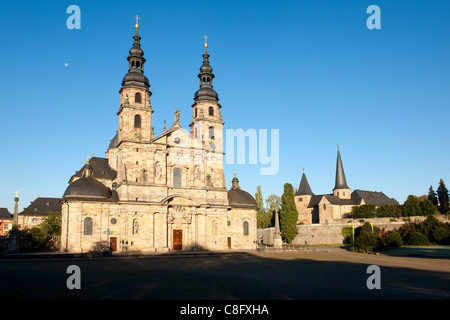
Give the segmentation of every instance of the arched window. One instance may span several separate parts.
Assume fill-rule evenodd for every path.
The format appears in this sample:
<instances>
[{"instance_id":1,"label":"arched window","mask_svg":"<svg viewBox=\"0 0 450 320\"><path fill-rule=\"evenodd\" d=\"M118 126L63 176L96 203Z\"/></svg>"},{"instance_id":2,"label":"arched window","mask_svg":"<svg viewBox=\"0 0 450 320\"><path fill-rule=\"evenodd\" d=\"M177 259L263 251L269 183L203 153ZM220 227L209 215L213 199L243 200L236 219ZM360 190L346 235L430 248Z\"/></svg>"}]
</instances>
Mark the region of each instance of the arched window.
<instances>
[{"instance_id":1,"label":"arched window","mask_svg":"<svg viewBox=\"0 0 450 320\"><path fill-rule=\"evenodd\" d=\"M135 115L134 120L134 128L141 128L141 116L139 115Z\"/></svg>"},{"instance_id":2,"label":"arched window","mask_svg":"<svg viewBox=\"0 0 450 320\"><path fill-rule=\"evenodd\" d=\"M140 103L142 102L142 98L140 93L138 91L135 95L135 103Z\"/></svg>"},{"instance_id":3,"label":"arched window","mask_svg":"<svg viewBox=\"0 0 450 320\"><path fill-rule=\"evenodd\" d=\"M210 139L214 139L214 127L210 126L212 127L209 127L209 137Z\"/></svg>"},{"instance_id":4,"label":"arched window","mask_svg":"<svg viewBox=\"0 0 450 320\"><path fill-rule=\"evenodd\" d=\"M249 225L247 221L244 221L243 226L243 235L249 235Z\"/></svg>"},{"instance_id":5,"label":"arched window","mask_svg":"<svg viewBox=\"0 0 450 320\"><path fill-rule=\"evenodd\" d=\"M173 187L176 188L181 188L181 169L179 168L175 168L173 172Z\"/></svg>"},{"instance_id":6,"label":"arched window","mask_svg":"<svg viewBox=\"0 0 450 320\"><path fill-rule=\"evenodd\" d=\"M84 219L84 235L92 235L93 233L93 222L92 218L88 217Z\"/></svg>"},{"instance_id":7,"label":"arched window","mask_svg":"<svg viewBox=\"0 0 450 320\"><path fill-rule=\"evenodd\" d=\"M140 68L140 62L138 61L136 61L136 67L139 68Z\"/></svg>"},{"instance_id":8,"label":"arched window","mask_svg":"<svg viewBox=\"0 0 450 320\"><path fill-rule=\"evenodd\" d=\"M214 109L211 105L209 108L209 114L210 116L214 116Z\"/></svg>"},{"instance_id":9,"label":"arched window","mask_svg":"<svg viewBox=\"0 0 450 320\"><path fill-rule=\"evenodd\" d=\"M197 115L197 108L194 108L194 116L196 119Z\"/></svg>"}]
</instances>

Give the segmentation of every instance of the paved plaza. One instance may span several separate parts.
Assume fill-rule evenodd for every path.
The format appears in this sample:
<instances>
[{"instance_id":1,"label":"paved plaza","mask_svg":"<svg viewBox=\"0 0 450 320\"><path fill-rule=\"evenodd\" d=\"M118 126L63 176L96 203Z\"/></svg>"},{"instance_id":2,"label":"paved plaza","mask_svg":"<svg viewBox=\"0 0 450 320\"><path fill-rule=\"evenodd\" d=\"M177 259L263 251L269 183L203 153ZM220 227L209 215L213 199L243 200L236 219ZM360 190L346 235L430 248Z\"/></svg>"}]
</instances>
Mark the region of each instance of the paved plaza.
<instances>
[{"instance_id":1,"label":"paved plaza","mask_svg":"<svg viewBox=\"0 0 450 320\"><path fill-rule=\"evenodd\" d=\"M294 251L276 252L271 251L225 252L187 252L140 255L114 255L110 257L79 257L35 255L8 256L0 259L0 271L3 276L0 282L0 298L6 299L35 300L71 299L86 300L145 300L149 299L166 300L222 300L226 299L249 300L349 300L357 299L372 300L450 300L450 265L448 257L393 256L353 253L336 246L298 248ZM74 264L80 268L81 289L68 290L66 283L69 276L67 267ZM367 279L372 275L366 271L371 264L380 267L380 289L368 289Z\"/></svg>"}]
</instances>

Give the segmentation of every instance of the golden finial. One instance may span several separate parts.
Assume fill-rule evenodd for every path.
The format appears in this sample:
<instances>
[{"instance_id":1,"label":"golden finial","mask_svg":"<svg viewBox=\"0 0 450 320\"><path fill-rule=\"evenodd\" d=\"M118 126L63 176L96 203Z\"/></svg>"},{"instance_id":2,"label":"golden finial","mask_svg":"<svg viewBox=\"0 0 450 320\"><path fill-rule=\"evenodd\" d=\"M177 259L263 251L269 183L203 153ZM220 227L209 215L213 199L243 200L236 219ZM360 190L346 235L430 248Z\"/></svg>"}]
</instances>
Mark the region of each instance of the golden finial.
<instances>
[{"instance_id":1,"label":"golden finial","mask_svg":"<svg viewBox=\"0 0 450 320\"><path fill-rule=\"evenodd\" d=\"M89 157L87 157L87 163L88 165L90 160Z\"/></svg>"},{"instance_id":2,"label":"golden finial","mask_svg":"<svg viewBox=\"0 0 450 320\"><path fill-rule=\"evenodd\" d=\"M204 45L205 49L205 53L208 46L207 42L207 38L208 38L206 34L205 33L204 39L205 37L205 43Z\"/></svg>"},{"instance_id":3,"label":"golden finial","mask_svg":"<svg viewBox=\"0 0 450 320\"><path fill-rule=\"evenodd\" d=\"M236 177L236 172L234 172L234 177Z\"/></svg>"},{"instance_id":4,"label":"golden finial","mask_svg":"<svg viewBox=\"0 0 450 320\"><path fill-rule=\"evenodd\" d=\"M134 16L135 20L136 18L136 23L135 28L138 29L139 29L138 20L141 18L138 17L138 13L135 18Z\"/></svg>"}]
</instances>

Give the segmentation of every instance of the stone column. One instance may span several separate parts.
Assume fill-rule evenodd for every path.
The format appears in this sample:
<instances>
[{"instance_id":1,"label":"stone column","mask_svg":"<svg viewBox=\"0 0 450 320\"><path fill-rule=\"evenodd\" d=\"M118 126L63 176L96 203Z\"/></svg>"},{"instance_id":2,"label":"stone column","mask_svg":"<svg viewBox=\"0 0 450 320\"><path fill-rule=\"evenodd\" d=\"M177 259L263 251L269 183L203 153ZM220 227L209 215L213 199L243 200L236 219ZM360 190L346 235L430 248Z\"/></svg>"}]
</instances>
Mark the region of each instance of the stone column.
<instances>
[{"instance_id":1,"label":"stone column","mask_svg":"<svg viewBox=\"0 0 450 320\"><path fill-rule=\"evenodd\" d=\"M279 222L278 211L278 207L275 211L275 229L273 239L273 244L274 248L282 248L282 239L280 231Z\"/></svg>"},{"instance_id":2,"label":"stone column","mask_svg":"<svg viewBox=\"0 0 450 320\"><path fill-rule=\"evenodd\" d=\"M13 229L17 229L18 227L18 203L19 201L18 192L15 192L16 195L14 199L15 203L13 219Z\"/></svg>"}]
</instances>

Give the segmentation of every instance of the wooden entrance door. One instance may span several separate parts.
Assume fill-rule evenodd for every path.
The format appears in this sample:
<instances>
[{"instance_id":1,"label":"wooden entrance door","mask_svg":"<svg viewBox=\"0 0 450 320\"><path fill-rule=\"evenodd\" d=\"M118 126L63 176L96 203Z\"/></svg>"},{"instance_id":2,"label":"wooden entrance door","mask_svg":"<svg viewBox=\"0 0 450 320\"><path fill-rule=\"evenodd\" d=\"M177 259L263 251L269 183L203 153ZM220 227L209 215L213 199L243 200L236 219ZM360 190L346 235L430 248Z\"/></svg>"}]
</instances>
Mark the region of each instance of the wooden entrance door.
<instances>
[{"instance_id":1,"label":"wooden entrance door","mask_svg":"<svg viewBox=\"0 0 450 320\"><path fill-rule=\"evenodd\" d=\"M117 251L117 237L110 237L110 250L113 251Z\"/></svg>"},{"instance_id":2,"label":"wooden entrance door","mask_svg":"<svg viewBox=\"0 0 450 320\"><path fill-rule=\"evenodd\" d=\"M231 249L231 237L228 237L227 240L228 244L228 248Z\"/></svg>"},{"instance_id":3,"label":"wooden entrance door","mask_svg":"<svg viewBox=\"0 0 450 320\"><path fill-rule=\"evenodd\" d=\"M182 250L182 230L173 230L173 250Z\"/></svg>"}]
</instances>

